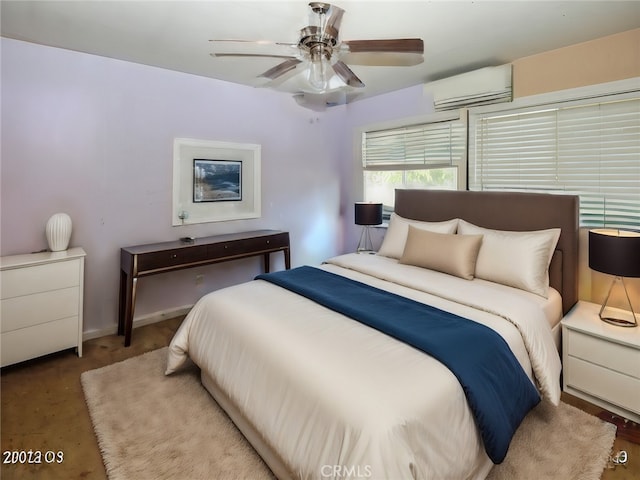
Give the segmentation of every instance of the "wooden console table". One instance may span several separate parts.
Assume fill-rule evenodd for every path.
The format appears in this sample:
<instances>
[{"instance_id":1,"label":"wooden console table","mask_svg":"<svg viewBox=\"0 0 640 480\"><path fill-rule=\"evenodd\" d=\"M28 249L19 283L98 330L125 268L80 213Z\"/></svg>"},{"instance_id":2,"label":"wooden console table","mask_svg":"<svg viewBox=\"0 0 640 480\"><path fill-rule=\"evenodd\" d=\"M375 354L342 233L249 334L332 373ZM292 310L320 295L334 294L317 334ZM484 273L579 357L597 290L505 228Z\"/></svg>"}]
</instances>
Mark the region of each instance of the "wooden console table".
<instances>
[{"instance_id":1,"label":"wooden console table","mask_svg":"<svg viewBox=\"0 0 640 480\"><path fill-rule=\"evenodd\" d=\"M271 253L280 251L284 252L285 268L290 270L290 250L289 233L275 230L260 230L239 233L197 238L190 242L174 241L121 248L121 260L118 335L125 335L125 346L129 346L131 341L137 282L138 278L172 271L254 256L264 255L264 271L269 273L270 257Z\"/></svg>"}]
</instances>

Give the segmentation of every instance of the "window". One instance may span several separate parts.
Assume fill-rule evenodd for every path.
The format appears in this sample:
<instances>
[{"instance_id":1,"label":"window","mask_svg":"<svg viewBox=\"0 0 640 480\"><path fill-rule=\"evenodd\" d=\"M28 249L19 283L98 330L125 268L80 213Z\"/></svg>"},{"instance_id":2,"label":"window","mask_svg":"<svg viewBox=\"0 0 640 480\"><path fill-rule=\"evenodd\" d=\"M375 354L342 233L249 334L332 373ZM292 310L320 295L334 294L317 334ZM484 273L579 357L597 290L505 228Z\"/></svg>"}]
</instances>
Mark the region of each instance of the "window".
<instances>
[{"instance_id":1,"label":"window","mask_svg":"<svg viewBox=\"0 0 640 480\"><path fill-rule=\"evenodd\" d=\"M469 161L469 188L473 190L521 190L580 195L580 223L582 227L640 228L640 99L637 93L529 107L516 110L473 114L470 119L472 143Z\"/></svg>"},{"instance_id":2,"label":"window","mask_svg":"<svg viewBox=\"0 0 640 480\"><path fill-rule=\"evenodd\" d=\"M459 179L459 170L464 171L464 163L466 159L466 123L456 116L452 118L450 113L445 116L434 116L434 121L383 129L373 129L362 132L361 147L363 167L364 193L364 200L382 202L386 216L394 209L394 189L399 188L424 188L457 189L464 177Z\"/></svg>"}]
</instances>

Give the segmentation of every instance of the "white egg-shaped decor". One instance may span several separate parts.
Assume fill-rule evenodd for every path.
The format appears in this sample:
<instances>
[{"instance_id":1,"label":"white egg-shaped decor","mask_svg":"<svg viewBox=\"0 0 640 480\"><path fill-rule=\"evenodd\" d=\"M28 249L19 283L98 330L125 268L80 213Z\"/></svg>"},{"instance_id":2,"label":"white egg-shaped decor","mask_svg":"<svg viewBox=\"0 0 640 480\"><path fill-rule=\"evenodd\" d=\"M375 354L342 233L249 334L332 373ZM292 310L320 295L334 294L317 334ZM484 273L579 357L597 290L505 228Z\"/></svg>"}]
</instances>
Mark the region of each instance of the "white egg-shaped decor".
<instances>
[{"instance_id":1,"label":"white egg-shaped decor","mask_svg":"<svg viewBox=\"0 0 640 480\"><path fill-rule=\"evenodd\" d=\"M49 248L53 252L62 251L67 250L72 232L72 221L69 215L65 213L56 213L49 218L46 225L46 236Z\"/></svg>"}]
</instances>

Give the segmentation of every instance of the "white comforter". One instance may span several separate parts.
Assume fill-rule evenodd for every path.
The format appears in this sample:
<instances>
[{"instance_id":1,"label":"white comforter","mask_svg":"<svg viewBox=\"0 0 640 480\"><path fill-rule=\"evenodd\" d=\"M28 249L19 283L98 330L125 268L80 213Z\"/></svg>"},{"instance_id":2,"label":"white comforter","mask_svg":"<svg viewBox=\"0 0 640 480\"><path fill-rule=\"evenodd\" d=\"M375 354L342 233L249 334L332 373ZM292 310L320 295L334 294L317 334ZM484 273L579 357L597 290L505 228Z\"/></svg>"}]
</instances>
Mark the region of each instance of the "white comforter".
<instances>
[{"instance_id":1,"label":"white comforter","mask_svg":"<svg viewBox=\"0 0 640 480\"><path fill-rule=\"evenodd\" d=\"M284 459L289 470L301 478L459 479L484 478L493 465L485 452L462 388L449 370L433 358L398 341L265 281L254 281L207 294L193 308L170 343L167 375L179 368L187 356L216 381L265 440ZM560 394L560 360L540 302L527 293L479 280L469 281L412 266L403 265L384 257L352 254L334 258L321 268L418 300L487 325L503 336L528 375L533 379L543 395L557 405Z\"/></svg>"}]
</instances>

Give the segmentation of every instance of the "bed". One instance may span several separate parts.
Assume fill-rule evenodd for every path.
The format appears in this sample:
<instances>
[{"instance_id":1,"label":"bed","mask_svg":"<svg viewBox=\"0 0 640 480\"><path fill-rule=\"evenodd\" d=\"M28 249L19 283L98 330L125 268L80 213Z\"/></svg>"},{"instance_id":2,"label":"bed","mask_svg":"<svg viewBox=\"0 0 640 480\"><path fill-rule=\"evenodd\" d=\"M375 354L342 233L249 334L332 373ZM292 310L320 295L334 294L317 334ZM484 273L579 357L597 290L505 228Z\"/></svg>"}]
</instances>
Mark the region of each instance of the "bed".
<instances>
[{"instance_id":1,"label":"bed","mask_svg":"<svg viewBox=\"0 0 640 480\"><path fill-rule=\"evenodd\" d=\"M233 420L278 478L485 478L496 459L487 446L488 437L466 385L455 370L413 346L345 316L341 311L283 287L269 276L207 294L193 308L170 343L167 375L179 369L188 356L200 367L202 383ZM561 366L557 348L557 323L577 300L578 199L574 196L494 192L461 192L422 190L397 190L394 217L378 255L345 254L328 260L321 266L292 269L293 274L309 273L337 280L338 290L363 287L412 306L437 310L500 338L530 387L552 403L559 402ZM502 242L526 247L538 230L554 236L544 272L547 283L542 293L535 290L539 284L521 287L493 281L520 261L491 263L490 248L499 248L501 256L517 255L519 250L507 251ZM521 398L516 392L499 397L507 402L509 397ZM425 239L431 242L441 247L423 248ZM438 250L464 253L453 255L438 254ZM520 277L520 268L506 273Z\"/></svg>"}]
</instances>

